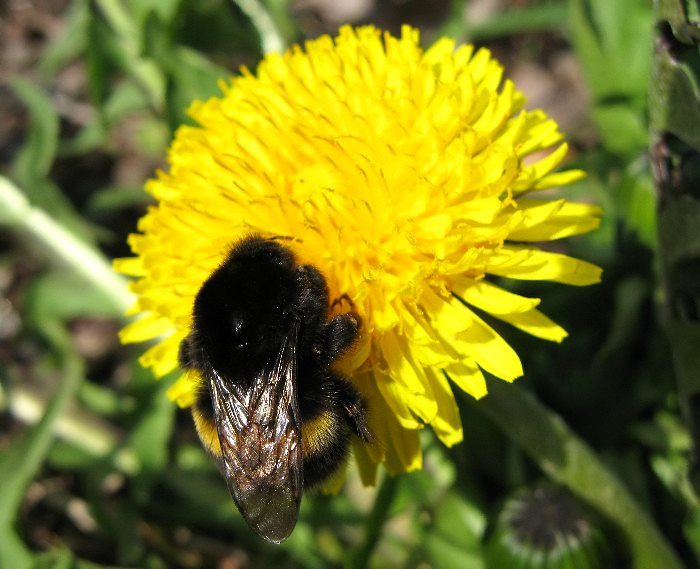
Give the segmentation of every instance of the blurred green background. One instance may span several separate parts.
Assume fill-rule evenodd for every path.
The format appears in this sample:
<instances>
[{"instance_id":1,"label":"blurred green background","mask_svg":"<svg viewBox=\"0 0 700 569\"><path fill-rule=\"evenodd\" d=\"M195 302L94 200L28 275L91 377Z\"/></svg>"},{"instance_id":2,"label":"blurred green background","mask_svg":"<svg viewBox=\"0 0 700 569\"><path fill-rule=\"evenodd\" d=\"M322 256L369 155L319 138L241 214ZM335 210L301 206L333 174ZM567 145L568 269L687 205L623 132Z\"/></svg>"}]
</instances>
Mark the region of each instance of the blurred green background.
<instances>
[{"instance_id":1,"label":"blurred green background","mask_svg":"<svg viewBox=\"0 0 700 569\"><path fill-rule=\"evenodd\" d=\"M568 198L599 203L605 212L600 230L556 246L605 268L602 284L584 289L543 283L509 285L520 293L543 298L542 309L571 333L563 345L551 345L504 327L499 329L522 357L526 376L517 382L560 416L624 482L687 568L700 567L700 511L688 479L692 445L675 379L671 344L667 338L654 187L651 171L648 97L654 27L651 3L645 0L269 0L265 2L218 0L4 0L0 8L0 250L0 567L10 569L29 567L245 568L250 567L356 567L485 568L499 531L499 514L509 497L543 484L543 471L475 402L458 392L466 441L448 450L424 431L425 470L380 483L380 490L362 487L351 465L346 486L338 496L306 495L297 529L287 543L273 547L253 535L240 518L218 473L199 445L188 413L179 411L163 394L171 380L155 381L136 361L144 346L121 346L117 339L126 300L121 283L104 268L111 258L129 256L126 238L151 202L141 185L162 163L175 127L186 121L189 101L218 94L217 80L234 75L243 64L253 68L264 52L336 30L343 23L372 23L397 33L404 22L420 28L425 47L443 34L490 48L528 98L528 107L542 108L559 122L573 148L568 165L585 168L590 176L565 192ZM625 541L594 515L608 539L603 557L544 559L532 554L518 567L631 567Z\"/></svg>"}]
</instances>

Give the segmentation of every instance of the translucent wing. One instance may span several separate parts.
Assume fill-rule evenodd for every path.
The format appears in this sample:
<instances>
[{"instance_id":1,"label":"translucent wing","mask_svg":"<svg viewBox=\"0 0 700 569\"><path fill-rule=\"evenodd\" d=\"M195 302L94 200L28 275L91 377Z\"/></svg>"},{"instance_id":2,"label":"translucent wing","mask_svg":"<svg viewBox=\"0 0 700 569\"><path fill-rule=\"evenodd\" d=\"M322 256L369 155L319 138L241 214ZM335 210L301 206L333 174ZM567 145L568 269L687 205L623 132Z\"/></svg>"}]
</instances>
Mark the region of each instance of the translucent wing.
<instances>
[{"instance_id":1,"label":"translucent wing","mask_svg":"<svg viewBox=\"0 0 700 569\"><path fill-rule=\"evenodd\" d=\"M246 522L263 538L276 543L283 541L290 535L297 521L303 483L301 435L296 389L296 356L295 335L286 340L276 358L254 378L249 388L239 386L236 382L226 381L215 371L210 381L211 394L221 450L220 466L230 492Z\"/></svg>"}]
</instances>

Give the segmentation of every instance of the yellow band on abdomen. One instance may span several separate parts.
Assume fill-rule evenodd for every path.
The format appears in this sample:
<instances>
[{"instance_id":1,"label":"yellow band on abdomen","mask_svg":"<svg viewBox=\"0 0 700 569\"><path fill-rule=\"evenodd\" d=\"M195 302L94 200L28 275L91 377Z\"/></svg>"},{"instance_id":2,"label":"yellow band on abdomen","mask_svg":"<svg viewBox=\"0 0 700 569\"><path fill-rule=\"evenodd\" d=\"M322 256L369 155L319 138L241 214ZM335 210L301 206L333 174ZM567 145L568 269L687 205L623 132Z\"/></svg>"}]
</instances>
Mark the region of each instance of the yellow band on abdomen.
<instances>
[{"instance_id":1,"label":"yellow band on abdomen","mask_svg":"<svg viewBox=\"0 0 700 569\"><path fill-rule=\"evenodd\" d=\"M215 457L221 457L221 448L217 428L215 424L204 417L195 405L192 409L192 414L194 422L199 438L206 449Z\"/></svg>"},{"instance_id":2,"label":"yellow band on abdomen","mask_svg":"<svg viewBox=\"0 0 700 569\"><path fill-rule=\"evenodd\" d=\"M315 417L302 423L302 443L304 456L315 454L321 452L328 447L334 437L335 430L339 427L338 422L338 418L332 411L325 410Z\"/></svg>"}]
</instances>

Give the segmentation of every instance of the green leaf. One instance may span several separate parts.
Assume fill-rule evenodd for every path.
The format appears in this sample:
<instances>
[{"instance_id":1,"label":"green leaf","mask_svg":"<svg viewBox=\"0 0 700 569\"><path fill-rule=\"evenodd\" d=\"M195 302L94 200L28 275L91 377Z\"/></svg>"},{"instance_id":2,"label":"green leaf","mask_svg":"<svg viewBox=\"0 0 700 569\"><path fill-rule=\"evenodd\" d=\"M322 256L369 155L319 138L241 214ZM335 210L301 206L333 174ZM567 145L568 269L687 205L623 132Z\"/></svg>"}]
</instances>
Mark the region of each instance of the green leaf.
<instances>
[{"instance_id":1,"label":"green leaf","mask_svg":"<svg viewBox=\"0 0 700 569\"><path fill-rule=\"evenodd\" d=\"M153 198L140 186L114 187L104 188L91 195L86 207L86 211L92 216L99 216L131 207L144 205L153 203Z\"/></svg>"},{"instance_id":2,"label":"green leaf","mask_svg":"<svg viewBox=\"0 0 700 569\"><path fill-rule=\"evenodd\" d=\"M672 29L674 34L679 41L686 43L692 43L691 30L688 25L688 22L698 23L699 13L698 1L693 0L658 0L656 3L657 17L657 21L668 21Z\"/></svg>"},{"instance_id":3,"label":"green leaf","mask_svg":"<svg viewBox=\"0 0 700 569\"><path fill-rule=\"evenodd\" d=\"M129 436L129 445L133 448L142 468L140 476L135 480L137 496L142 500L150 495L151 486L155 479L155 475L165 470L168 460L168 446L172 432L176 408L174 404L166 397L165 392L168 386L167 381L158 385L159 389L153 390L146 409L142 413L137 424L133 427Z\"/></svg>"},{"instance_id":4,"label":"green leaf","mask_svg":"<svg viewBox=\"0 0 700 569\"><path fill-rule=\"evenodd\" d=\"M570 29L577 54L582 64L590 87L596 101L606 98L624 96L632 99L643 100L647 89L651 62L652 30L652 15L650 3L644 0L569 0Z\"/></svg>"},{"instance_id":5,"label":"green leaf","mask_svg":"<svg viewBox=\"0 0 700 569\"><path fill-rule=\"evenodd\" d=\"M690 510L684 521L683 528L684 533L687 539L687 543L692 547L695 554L696 559L700 559L700 508L696 507Z\"/></svg>"},{"instance_id":6,"label":"green leaf","mask_svg":"<svg viewBox=\"0 0 700 569\"><path fill-rule=\"evenodd\" d=\"M95 0L95 8L105 20L95 18L94 29L92 36L98 48L101 48L100 59L104 60L106 64L115 64L129 74L145 95L151 108L158 112L162 111L164 102L165 84L165 79L161 71L153 61L144 56L142 41L142 33L132 15L119 0ZM99 74L100 70L97 65L93 65L93 70ZM99 94L103 94L101 90L105 83L100 88ZM96 32L103 30L100 34Z\"/></svg>"},{"instance_id":7,"label":"green leaf","mask_svg":"<svg viewBox=\"0 0 700 569\"><path fill-rule=\"evenodd\" d=\"M159 20L151 17L148 21L148 49L154 59L167 75L166 103L168 112L168 121L172 130L184 122L191 122L187 115L186 111L194 99L204 100L221 93L217 83L221 79L227 78L232 74L225 69L218 67L196 51L181 45L173 44L168 32Z\"/></svg>"},{"instance_id":8,"label":"green leaf","mask_svg":"<svg viewBox=\"0 0 700 569\"><path fill-rule=\"evenodd\" d=\"M635 331L643 325L642 319L644 315L643 306L650 296L650 287L648 281L634 274L621 281L616 285L614 306L615 310L610 319L610 328L607 336L603 342L601 347L595 355L593 361L593 365L599 365L607 359L630 348L630 344L636 340Z\"/></svg>"},{"instance_id":9,"label":"green leaf","mask_svg":"<svg viewBox=\"0 0 700 569\"><path fill-rule=\"evenodd\" d=\"M62 361L62 378L40 421L22 436L15 439L0 455L0 478L3 482L0 486L0 527L10 524L19 508L26 488L41 465L49 450L54 434L54 425L73 398L83 378L83 362L69 351L67 337L64 331L53 328L50 338ZM44 325L45 331L48 325Z\"/></svg>"},{"instance_id":10,"label":"green leaf","mask_svg":"<svg viewBox=\"0 0 700 569\"><path fill-rule=\"evenodd\" d=\"M655 250L657 246L657 234L656 199L652 180L649 171L645 169L640 172L629 172L625 174L617 188L612 192L617 213L621 217L627 228L635 233L641 242L645 244L650 250Z\"/></svg>"},{"instance_id":11,"label":"green leaf","mask_svg":"<svg viewBox=\"0 0 700 569\"><path fill-rule=\"evenodd\" d=\"M603 143L606 149L613 153L628 155L636 154L643 151L648 147L649 141L648 129L644 114L629 105L629 101L617 103L601 103L593 107L593 116Z\"/></svg>"},{"instance_id":12,"label":"green leaf","mask_svg":"<svg viewBox=\"0 0 700 569\"><path fill-rule=\"evenodd\" d=\"M486 527L486 517L483 511L461 494L451 491L444 497L434 515L434 527L433 531L446 540L456 544L460 544L465 547L478 548Z\"/></svg>"},{"instance_id":13,"label":"green leaf","mask_svg":"<svg viewBox=\"0 0 700 569\"><path fill-rule=\"evenodd\" d=\"M38 66L43 77L50 79L61 69L85 51L88 46L88 32L90 13L88 0L74 0L69 6L67 13L63 21L64 27L59 37L51 43L49 47L42 52Z\"/></svg>"},{"instance_id":14,"label":"green leaf","mask_svg":"<svg viewBox=\"0 0 700 569\"><path fill-rule=\"evenodd\" d=\"M117 551L115 557L119 563L133 567L141 567L139 560L143 558L146 545L139 535L139 529L144 523L134 501L125 499L105 500L101 487L109 471L94 468L87 472L88 486L88 501L91 505L91 513L99 525L102 532L115 542Z\"/></svg>"},{"instance_id":15,"label":"green leaf","mask_svg":"<svg viewBox=\"0 0 700 569\"><path fill-rule=\"evenodd\" d=\"M466 548L458 543L446 540L439 535L429 534L426 538L425 547L431 567L443 568L460 567L472 569L481 569L485 566L482 555L480 550L475 550L470 548Z\"/></svg>"},{"instance_id":16,"label":"green leaf","mask_svg":"<svg viewBox=\"0 0 700 569\"><path fill-rule=\"evenodd\" d=\"M69 471L76 472L94 467L96 460L94 455L78 447L59 439L53 444L47 456L47 462L51 467Z\"/></svg>"},{"instance_id":17,"label":"green leaf","mask_svg":"<svg viewBox=\"0 0 700 569\"><path fill-rule=\"evenodd\" d=\"M284 546L287 554L298 562L301 567L312 569L322 569L326 566L317 549L317 541L316 536L308 525L301 523L296 526L294 531ZM274 566L274 562L269 565Z\"/></svg>"},{"instance_id":18,"label":"green leaf","mask_svg":"<svg viewBox=\"0 0 700 569\"><path fill-rule=\"evenodd\" d=\"M464 496L454 491L449 491L439 503L433 515L433 524L426 532L424 547L428 562L433 567L461 567L478 568L483 567L481 540L486 527L486 518L483 512L473 503Z\"/></svg>"},{"instance_id":19,"label":"green leaf","mask_svg":"<svg viewBox=\"0 0 700 569\"><path fill-rule=\"evenodd\" d=\"M37 557L31 569L77 569L80 567L70 550L63 548L55 549Z\"/></svg>"},{"instance_id":20,"label":"green leaf","mask_svg":"<svg viewBox=\"0 0 700 569\"><path fill-rule=\"evenodd\" d=\"M125 82L116 85L105 102L104 113L107 127L111 128L116 125L128 116L138 112L142 112L148 109L148 102L143 93L133 82Z\"/></svg>"},{"instance_id":21,"label":"green leaf","mask_svg":"<svg viewBox=\"0 0 700 569\"><path fill-rule=\"evenodd\" d=\"M247 528L246 524L238 512L230 497L223 479L214 469L204 472L194 469L183 469L176 466L172 466L163 472L162 481L170 494L177 498L171 502L159 503L154 505L155 511L175 522L184 523L190 522L208 529L212 529L216 527L226 527L245 536L244 543L254 544L256 539L252 531Z\"/></svg>"},{"instance_id":22,"label":"green leaf","mask_svg":"<svg viewBox=\"0 0 700 569\"><path fill-rule=\"evenodd\" d=\"M58 146L59 122L53 103L44 90L17 76L10 84L13 90L27 108L30 120L26 141L16 158L13 167L14 177L30 192L34 188L36 181L47 176L53 163ZM30 193L30 197L34 202L35 197Z\"/></svg>"},{"instance_id":23,"label":"green leaf","mask_svg":"<svg viewBox=\"0 0 700 569\"><path fill-rule=\"evenodd\" d=\"M467 39L472 42L489 40L512 35L547 30L560 30L566 25L568 8L566 3L556 2L534 3L518 9L508 9L498 13L484 21L476 23L469 22L465 15L465 8L463 0L452 0L449 16L436 35L438 37L444 36L459 39Z\"/></svg>"},{"instance_id":24,"label":"green leaf","mask_svg":"<svg viewBox=\"0 0 700 569\"><path fill-rule=\"evenodd\" d=\"M76 155L83 154L109 143L114 128L127 118L137 113L144 114L151 111L148 108L148 101L143 92L134 82L125 81L118 84L109 91L107 98L99 107L99 112L94 119L84 126L76 136L63 142L60 151L62 155ZM151 122L157 122L163 132L167 132L160 121L151 118ZM157 147L161 155L167 143L163 142ZM148 119L144 118L145 123L151 128ZM166 139L166 134L161 134L162 139ZM151 147L149 154L154 152Z\"/></svg>"},{"instance_id":25,"label":"green leaf","mask_svg":"<svg viewBox=\"0 0 700 569\"><path fill-rule=\"evenodd\" d=\"M700 202L687 194L668 201L659 213L659 235L661 248L664 253L664 264L671 265L687 259L700 258L700 221Z\"/></svg>"},{"instance_id":26,"label":"green leaf","mask_svg":"<svg viewBox=\"0 0 700 569\"><path fill-rule=\"evenodd\" d=\"M12 88L27 108L30 119L26 141L14 161L13 168L13 176L18 180L30 202L48 211L66 227L85 240L91 240L83 220L68 199L48 177L57 153L59 133L59 120L52 101L42 89L21 78L16 78L10 82Z\"/></svg>"},{"instance_id":27,"label":"green leaf","mask_svg":"<svg viewBox=\"0 0 700 569\"><path fill-rule=\"evenodd\" d=\"M90 286L84 279L72 272L54 271L45 274L35 279L28 290L25 302L25 313L28 325L40 330L45 323L58 320L63 322L81 316L91 316L120 318L122 315L118 307L114 305L99 287Z\"/></svg>"},{"instance_id":28,"label":"green leaf","mask_svg":"<svg viewBox=\"0 0 700 569\"><path fill-rule=\"evenodd\" d=\"M0 548L0 567L4 567L16 569L29 569L32 564L32 557L29 550L20 539L15 530L10 523L5 522L0 524L0 543L3 545Z\"/></svg>"},{"instance_id":29,"label":"green leaf","mask_svg":"<svg viewBox=\"0 0 700 569\"><path fill-rule=\"evenodd\" d=\"M81 385L79 396L81 404L92 411L105 418L114 417L124 410L128 406L126 394L121 391L117 393L112 388L90 382L86 382Z\"/></svg>"},{"instance_id":30,"label":"green leaf","mask_svg":"<svg viewBox=\"0 0 700 569\"><path fill-rule=\"evenodd\" d=\"M561 29L566 25L568 9L567 4L555 2L556 3L536 3L520 9L513 9L505 11L482 23L471 25L467 22L463 33L472 41L481 41L518 34L529 33L547 30L556 30Z\"/></svg>"},{"instance_id":31,"label":"green leaf","mask_svg":"<svg viewBox=\"0 0 700 569\"><path fill-rule=\"evenodd\" d=\"M242 59L253 65L258 62L261 56L259 35L249 20L243 16L236 3L232 1L226 3L216 2L188 2L183 5L180 21L187 24L178 28L176 36L172 35L167 36L169 43L189 47L207 55L209 59L231 69L240 65ZM288 0L279 0L285 4L283 10L288 10Z\"/></svg>"},{"instance_id":32,"label":"green leaf","mask_svg":"<svg viewBox=\"0 0 700 569\"><path fill-rule=\"evenodd\" d=\"M144 31L144 35L147 35L145 23L149 17L156 17L165 25L171 26L184 0L128 0L129 12L132 16L134 20L136 28Z\"/></svg>"},{"instance_id":33,"label":"green leaf","mask_svg":"<svg viewBox=\"0 0 700 569\"><path fill-rule=\"evenodd\" d=\"M696 322L689 322L674 320L668 323L668 335L673 347L673 358L680 396L685 399L696 397L700 394L700 356L700 325Z\"/></svg>"},{"instance_id":34,"label":"green leaf","mask_svg":"<svg viewBox=\"0 0 700 569\"><path fill-rule=\"evenodd\" d=\"M219 80L228 78L232 73L213 64L196 52L183 46L176 46L162 62L169 74L169 83L167 93L167 104L169 112L170 122L173 128L185 122L191 122L187 113L187 110L194 99L203 100L222 94L218 84Z\"/></svg>"},{"instance_id":35,"label":"green leaf","mask_svg":"<svg viewBox=\"0 0 700 569\"><path fill-rule=\"evenodd\" d=\"M646 119L646 101L651 62L652 40L652 15L650 3L645 0L569 0L570 12L569 26L578 58L581 63L589 88L593 95L594 119L604 144L612 153L626 155L637 154L647 146Z\"/></svg>"},{"instance_id":36,"label":"green leaf","mask_svg":"<svg viewBox=\"0 0 700 569\"><path fill-rule=\"evenodd\" d=\"M348 567L358 569L367 567L373 551L379 540L385 523L393 506L398 489L403 482L402 477L385 475L379 486L372 509L366 517L364 527L364 535L362 540L348 556Z\"/></svg>"},{"instance_id":37,"label":"green leaf","mask_svg":"<svg viewBox=\"0 0 700 569\"><path fill-rule=\"evenodd\" d=\"M103 105L111 92L113 80L118 69L125 66L128 55L122 48L110 27L102 19L92 16L89 21L88 31L89 45L86 59L88 84L90 96L95 108L102 116L104 112Z\"/></svg>"},{"instance_id":38,"label":"green leaf","mask_svg":"<svg viewBox=\"0 0 700 569\"><path fill-rule=\"evenodd\" d=\"M669 51L658 48L656 52L655 63L652 72L652 88L650 92L650 113L652 126L656 131L672 133L700 153L700 131L697 127L700 122L700 94L694 69L700 68L700 55L696 49L689 52L688 61L674 59Z\"/></svg>"}]
</instances>

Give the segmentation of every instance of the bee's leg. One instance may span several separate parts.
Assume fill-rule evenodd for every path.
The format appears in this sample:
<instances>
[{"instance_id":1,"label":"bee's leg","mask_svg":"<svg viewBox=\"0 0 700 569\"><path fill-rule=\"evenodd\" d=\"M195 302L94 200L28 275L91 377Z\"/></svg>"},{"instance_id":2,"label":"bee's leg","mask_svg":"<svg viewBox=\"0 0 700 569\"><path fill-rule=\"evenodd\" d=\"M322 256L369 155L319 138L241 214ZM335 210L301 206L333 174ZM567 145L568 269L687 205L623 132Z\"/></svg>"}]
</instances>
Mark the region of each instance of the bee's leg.
<instances>
[{"instance_id":1,"label":"bee's leg","mask_svg":"<svg viewBox=\"0 0 700 569\"><path fill-rule=\"evenodd\" d=\"M343 377L334 374L333 379L337 397L337 402L344 412L345 417L352 432L362 440L371 443L374 439L367 425L367 413L365 401L361 395L349 381Z\"/></svg>"},{"instance_id":2,"label":"bee's leg","mask_svg":"<svg viewBox=\"0 0 700 569\"><path fill-rule=\"evenodd\" d=\"M350 312L344 314L335 316L329 320L325 327L324 334L325 336L322 349L322 356L325 362L331 363L339 357L357 340L361 323L361 317L356 313Z\"/></svg>"},{"instance_id":3,"label":"bee's leg","mask_svg":"<svg viewBox=\"0 0 700 569\"><path fill-rule=\"evenodd\" d=\"M299 301L297 307L301 319L306 325L312 329L317 329L324 318L327 310L328 302L328 289L323 275L314 267L310 265L301 265L295 270L299 293Z\"/></svg>"},{"instance_id":4,"label":"bee's leg","mask_svg":"<svg viewBox=\"0 0 700 569\"><path fill-rule=\"evenodd\" d=\"M341 305L344 301L345 302L352 308L350 309L354 309L354 303L350 297L349 295L344 293L337 298L332 301L331 305L331 309L334 309L337 305Z\"/></svg>"}]
</instances>

